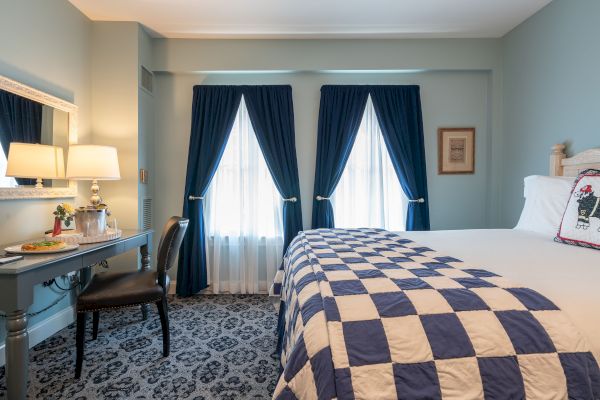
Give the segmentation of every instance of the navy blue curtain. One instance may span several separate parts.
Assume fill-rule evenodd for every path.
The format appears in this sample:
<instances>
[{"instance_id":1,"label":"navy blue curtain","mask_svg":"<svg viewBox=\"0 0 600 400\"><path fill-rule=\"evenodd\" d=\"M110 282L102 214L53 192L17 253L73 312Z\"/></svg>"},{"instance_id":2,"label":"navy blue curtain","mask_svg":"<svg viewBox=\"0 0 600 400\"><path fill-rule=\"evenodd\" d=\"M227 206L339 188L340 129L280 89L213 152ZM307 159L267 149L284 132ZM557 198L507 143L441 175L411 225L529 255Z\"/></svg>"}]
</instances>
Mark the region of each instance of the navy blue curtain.
<instances>
[{"instance_id":1,"label":"navy blue curtain","mask_svg":"<svg viewBox=\"0 0 600 400\"><path fill-rule=\"evenodd\" d=\"M42 108L42 104L0 89L0 143L5 154L8 157L9 146L11 142L34 143L41 143ZM35 180L19 178L17 178L18 185L28 185L35 184Z\"/></svg>"},{"instance_id":2,"label":"navy blue curtain","mask_svg":"<svg viewBox=\"0 0 600 400\"><path fill-rule=\"evenodd\" d=\"M409 200L406 224L406 230L430 230L426 169L422 115L419 86L412 85L410 86L371 86L370 92L374 107L384 139L387 148L393 165L402 187Z\"/></svg>"},{"instance_id":3,"label":"navy blue curtain","mask_svg":"<svg viewBox=\"0 0 600 400\"><path fill-rule=\"evenodd\" d=\"M183 216L191 220L179 254L176 293L181 296L189 296L207 287L207 259L205 247L205 231L203 213L203 199L190 200L189 196L204 197L222 156L240 104L242 93L240 86L216 86L200 85L194 87L192 114L192 122L190 138L183 211Z\"/></svg>"},{"instance_id":4,"label":"navy blue curtain","mask_svg":"<svg viewBox=\"0 0 600 400\"><path fill-rule=\"evenodd\" d=\"M302 230L302 220L299 181L295 142L294 118L291 86L287 85L278 86L271 85L267 86L242 86L243 95L257 139L276 187L284 199L283 213L284 233L284 253L293 238Z\"/></svg>"},{"instance_id":5,"label":"navy blue curtain","mask_svg":"<svg viewBox=\"0 0 600 400\"><path fill-rule=\"evenodd\" d=\"M369 86L364 86L323 85L321 89L321 95L318 126L317 157L315 174L313 208L312 215L312 228L334 228L333 208L329 199L338 183L349 156L363 116L369 92Z\"/></svg>"}]
</instances>

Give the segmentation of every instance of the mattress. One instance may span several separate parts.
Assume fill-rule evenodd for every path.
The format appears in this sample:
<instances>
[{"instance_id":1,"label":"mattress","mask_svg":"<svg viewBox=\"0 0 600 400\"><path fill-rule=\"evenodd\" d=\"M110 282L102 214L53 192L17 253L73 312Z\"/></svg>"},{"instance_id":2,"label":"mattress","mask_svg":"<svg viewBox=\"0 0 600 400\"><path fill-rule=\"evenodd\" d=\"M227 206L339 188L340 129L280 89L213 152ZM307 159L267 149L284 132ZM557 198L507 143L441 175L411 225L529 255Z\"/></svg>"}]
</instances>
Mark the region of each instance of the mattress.
<instances>
[{"instance_id":1,"label":"mattress","mask_svg":"<svg viewBox=\"0 0 600 400\"><path fill-rule=\"evenodd\" d=\"M600 361L600 251L557 243L552 238L533 232L508 229L486 229L484 230L463 230L416 232L400 232L401 236L430 247L441 253L456 257L466 262L503 276L539 292L552 301L567 314L588 341L596 359Z\"/></svg>"}]
</instances>

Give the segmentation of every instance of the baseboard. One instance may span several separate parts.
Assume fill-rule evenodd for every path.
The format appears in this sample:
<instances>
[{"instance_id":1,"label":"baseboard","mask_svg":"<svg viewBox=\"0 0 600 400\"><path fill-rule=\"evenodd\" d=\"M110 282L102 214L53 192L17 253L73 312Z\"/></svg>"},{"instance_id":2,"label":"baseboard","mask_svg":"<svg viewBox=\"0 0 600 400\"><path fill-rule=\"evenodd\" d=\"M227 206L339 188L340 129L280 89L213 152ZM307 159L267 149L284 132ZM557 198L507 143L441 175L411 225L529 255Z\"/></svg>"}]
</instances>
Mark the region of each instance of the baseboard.
<instances>
[{"instance_id":1,"label":"baseboard","mask_svg":"<svg viewBox=\"0 0 600 400\"><path fill-rule=\"evenodd\" d=\"M74 309L72 305L66 308L28 328L29 338L29 347L31 348L74 322ZM5 344L3 341L0 345L0 366L5 365Z\"/></svg>"}]
</instances>

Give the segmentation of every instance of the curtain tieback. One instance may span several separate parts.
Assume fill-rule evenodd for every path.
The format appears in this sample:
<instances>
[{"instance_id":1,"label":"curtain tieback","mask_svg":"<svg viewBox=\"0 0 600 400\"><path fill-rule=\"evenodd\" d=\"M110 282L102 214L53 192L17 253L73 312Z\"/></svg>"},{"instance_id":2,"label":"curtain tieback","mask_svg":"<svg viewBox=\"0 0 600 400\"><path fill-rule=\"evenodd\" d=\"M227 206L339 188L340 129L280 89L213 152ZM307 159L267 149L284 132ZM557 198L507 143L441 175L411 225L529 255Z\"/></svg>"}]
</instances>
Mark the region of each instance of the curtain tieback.
<instances>
[{"instance_id":1,"label":"curtain tieback","mask_svg":"<svg viewBox=\"0 0 600 400\"><path fill-rule=\"evenodd\" d=\"M330 197L325 197L318 195L317 194L316 199L317 201L330 200Z\"/></svg>"},{"instance_id":2,"label":"curtain tieback","mask_svg":"<svg viewBox=\"0 0 600 400\"><path fill-rule=\"evenodd\" d=\"M204 200L204 196L199 196L189 195L188 198L188 200L193 201L200 200Z\"/></svg>"},{"instance_id":3,"label":"curtain tieback","mask_svg":"<svg viewBox=\"0 0 600 400\"><path fill-rule=\"evenodd\" d=\"M416 200L410 199L409 200L408 199L409 203L425 203L425 199L424 198L420 198L418 199L414 199Z\"/></svg>"},{"instance_id":4,"label":"curtain tieback","mask_svg":"<svg viewBox=\"0 0 600 400\"><path fill-rule=\"evenodd\" d=\"M283 201L286 202L290 202L294 203L297 202L297 198L296 197L292 197L290 198L283 198Z\"/></svg>"}]
</instances>

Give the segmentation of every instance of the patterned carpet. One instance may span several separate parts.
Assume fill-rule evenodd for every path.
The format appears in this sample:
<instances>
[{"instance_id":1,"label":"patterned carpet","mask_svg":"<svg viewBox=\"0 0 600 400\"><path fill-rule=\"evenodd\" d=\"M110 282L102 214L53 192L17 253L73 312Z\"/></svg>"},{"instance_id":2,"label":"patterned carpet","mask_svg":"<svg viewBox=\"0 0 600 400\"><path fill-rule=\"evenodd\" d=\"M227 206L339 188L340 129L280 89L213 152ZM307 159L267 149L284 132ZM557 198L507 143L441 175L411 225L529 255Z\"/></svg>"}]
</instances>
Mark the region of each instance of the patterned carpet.
<instances>
[{"instance_id":1,"label":"patterned carpet","mask_svg":"<svg viewBox=\"0 0 600 400\"><path fill-rule=\"evenodd\" d=\"M30 374L29 397L48 399L189 399L198 400L221 399L269 399L275 387L278 370L278 360L275 355L277 315L266 295L203 295L184 299L176 298L169 301L171 332L171 355L167 358L162 357L162 338L159 318L154 307L147 321L142 322L139 307L101 313L99 335L96 341L91 341L91 316L88 320L89 330L86 337L85 358L81 381L74 380L75 350L75 326L71 325L33 348L30 352ZM0 368L0 398L6 398L4 368Z\"/></svg>"}]
</instances>

